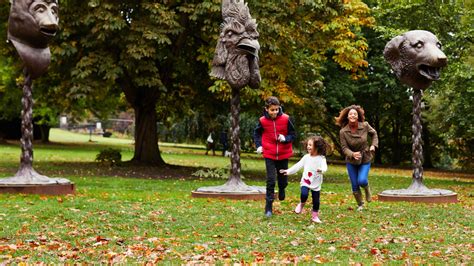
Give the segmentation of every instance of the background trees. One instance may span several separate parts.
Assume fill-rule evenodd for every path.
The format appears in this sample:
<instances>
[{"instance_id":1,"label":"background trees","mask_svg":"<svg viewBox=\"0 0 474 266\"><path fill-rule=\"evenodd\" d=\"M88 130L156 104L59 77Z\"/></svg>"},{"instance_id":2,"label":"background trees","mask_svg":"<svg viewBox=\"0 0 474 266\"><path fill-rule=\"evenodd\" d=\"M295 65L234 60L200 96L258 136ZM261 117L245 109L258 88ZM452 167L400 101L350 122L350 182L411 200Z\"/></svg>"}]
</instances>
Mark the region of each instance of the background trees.
<instances>
[{"instance_id":1,"label":"background trees","mask_svg":"<svg viewBox=\"0 0 474 266\"><path fill-rule=\"evenodd\" d=\"M312 132L330 138L338 148L338 129L334 124L334 118L343 107L353 103L361 104L366 110L368 119L380 133L380 148L376 156L376 163L402 164L410 159L411 139L410 118L411 106L409 89L398 83L383 59L382 52L386 42L395 35L413 29L423 29L433 31L443 43L449 62L440 82L435 83L425 95L425 143L426 161L438 166L461 165L472 166L473 135L472 120L472 104L473 94L472 71L473 5L454 1L442 4L435 1L349 1L279 1L278 4L266 1L249 0L248 4L259 25L261 50L260 57L262 84L259 90L244 89L242 93L242 117L247 129L242 133L244 138L250 138L251 125L261 114L263 97L274 95L280 98L287 112L296 118L296 125L302 137ZM42 123L48 125L56 124L59 113L67 113L79 118L91 114L98 118L106 118L112 113L129 108L134 110L136 126L134 161L159 165L164 163L159 153L157 131L182 129L182 137L188 141L204 140L210 130L219 131L228 126L229 99L230 89L224 81L210 80L208 73L218 35L221 17L219 0L186 1L127 1L93 0L85 1L69 0L60 2L60 20L61 30L51 47L53 58L48 74L34 82L35 114ZM21 72L21 63L11 46L1 41L0 46L0 117L19 117L20 101L16 81ZM9 3L0 3L0 17L8 18ZM6 36L6 19L0 23L0 36ZM246 139L246 148L252 144Z\"/></svg>"}]
</instances>

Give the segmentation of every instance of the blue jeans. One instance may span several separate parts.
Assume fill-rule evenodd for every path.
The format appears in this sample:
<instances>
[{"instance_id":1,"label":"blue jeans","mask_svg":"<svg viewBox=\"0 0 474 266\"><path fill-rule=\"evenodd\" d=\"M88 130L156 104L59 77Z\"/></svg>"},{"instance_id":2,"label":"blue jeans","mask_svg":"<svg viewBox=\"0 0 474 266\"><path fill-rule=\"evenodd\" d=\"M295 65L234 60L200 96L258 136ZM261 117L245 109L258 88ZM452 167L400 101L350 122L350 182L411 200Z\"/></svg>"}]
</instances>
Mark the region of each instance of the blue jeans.
<instances>
[{"instance_id":1,"label":"blue jeans","mask_svg":"<svg viewBox=\"0 0 474 266\"><path fill-rule=\"evenodd\" d=\"M364 187L368 185L368 175L370 168L370 163L371 162L359 165L349 164L351 163L346 163L347 169L351 183L352 189L353 192L360 191L360 186Z\"/></svg>"},{"instance_id":2,"label":"blue jeans","mask_svg":"<svg viewBox=\"0 0 474 266\"><path fill-rule=\"evenodd\" d=\"M312 210L316 212L318 212L320 207L320 191L314 191L305 186L301 186L301 192L300 199L301 203L305 203L307 200L309 196L309 191L311 191L312 197L312 203L313 205Z\"/></svg>"}]
</instances>

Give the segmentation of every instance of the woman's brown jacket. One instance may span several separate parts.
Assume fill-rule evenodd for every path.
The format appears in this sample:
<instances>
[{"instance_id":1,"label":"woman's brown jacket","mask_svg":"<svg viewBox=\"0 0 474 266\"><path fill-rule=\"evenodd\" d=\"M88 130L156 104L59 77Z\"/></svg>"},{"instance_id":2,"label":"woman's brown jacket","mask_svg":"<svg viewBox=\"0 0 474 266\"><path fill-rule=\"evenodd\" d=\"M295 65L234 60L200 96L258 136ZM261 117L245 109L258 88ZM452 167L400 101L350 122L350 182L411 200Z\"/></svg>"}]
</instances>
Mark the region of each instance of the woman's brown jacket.
<instances>
[{"instance_id":1,"label":"woman's brown jacket","mask_svg":"<svg viewBox=\"0 0 474 266\"><path fill-rule=\"evenodd\" d=\"M341 129L339 133L343 153L344 153L346 162L357 165L366 163L370 162L373 156L369 149L368 140L367 136L370 135L371 139L371 145L378 147L378 139L377 132L366 122L359 122L358 127L355 133L352 133L349 124L348 124ZM353 158L352 153L360 151L362 155L361 159L357 160Z\"/></svg>"}]
</instances>

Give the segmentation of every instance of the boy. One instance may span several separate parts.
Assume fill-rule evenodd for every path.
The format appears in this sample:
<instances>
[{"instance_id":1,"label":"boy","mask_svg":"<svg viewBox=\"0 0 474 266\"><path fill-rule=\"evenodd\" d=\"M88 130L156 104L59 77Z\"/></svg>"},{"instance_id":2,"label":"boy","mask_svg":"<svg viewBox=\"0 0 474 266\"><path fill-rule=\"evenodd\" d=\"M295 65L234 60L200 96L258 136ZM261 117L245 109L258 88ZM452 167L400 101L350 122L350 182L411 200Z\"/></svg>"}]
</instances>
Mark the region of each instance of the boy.
<instances>
[{"instance_id":1,"label":"boy","mask_svg":"<svg viewBox=\"0 0 474 266\"><path fill-rule=\"evenodd\" d=\"M288 184L288 178L284 174L280 173L280 169L288 169L288 159L293 155L292 144L296 136L295 128L288 115L283 113L279 100L273 96L266 99L264 114L260 119L254 131L254 140L259 154L263 152L263 156L265 159L267 177L266 186L266 193L265 216L272 217L272 205L274 198L275 178L278 182L278 196L279 200L285 200L285 189Z\"/></svg>"}]
</instances>

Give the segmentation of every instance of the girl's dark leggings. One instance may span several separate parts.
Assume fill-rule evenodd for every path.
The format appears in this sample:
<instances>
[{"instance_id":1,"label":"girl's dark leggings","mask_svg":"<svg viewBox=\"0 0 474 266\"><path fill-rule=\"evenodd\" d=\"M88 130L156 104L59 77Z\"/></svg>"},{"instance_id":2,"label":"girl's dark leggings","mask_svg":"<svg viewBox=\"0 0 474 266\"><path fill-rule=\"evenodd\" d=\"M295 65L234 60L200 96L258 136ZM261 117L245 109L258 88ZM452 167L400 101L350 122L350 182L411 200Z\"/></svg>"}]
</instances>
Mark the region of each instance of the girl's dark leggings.
<instances>
[{"instance_id":1,"label":"girl's dark leggings","mask_svg":"<svg viewBox=\"0 0 474 266\"><path fill-rule=\"evenodd\" d=\"M301 191L300 200L303 204L304 203L307 201L309 195L309 191L311 191L312 197L312 202L313 206L312 208L315 212L319 211L320 205L320 191L314 191L305 186L301 186Z\"/></svg>"}]
</instances>

